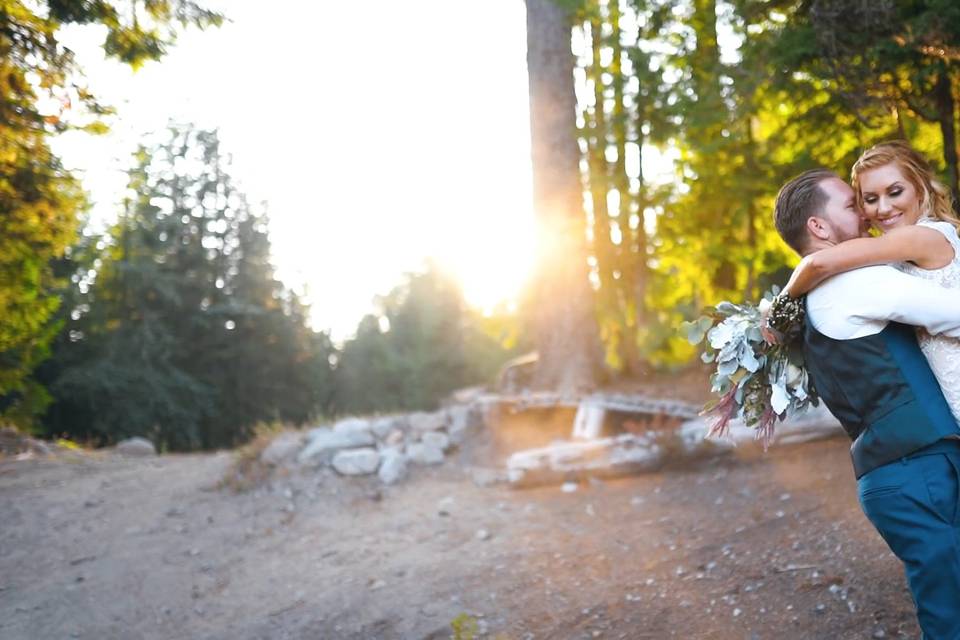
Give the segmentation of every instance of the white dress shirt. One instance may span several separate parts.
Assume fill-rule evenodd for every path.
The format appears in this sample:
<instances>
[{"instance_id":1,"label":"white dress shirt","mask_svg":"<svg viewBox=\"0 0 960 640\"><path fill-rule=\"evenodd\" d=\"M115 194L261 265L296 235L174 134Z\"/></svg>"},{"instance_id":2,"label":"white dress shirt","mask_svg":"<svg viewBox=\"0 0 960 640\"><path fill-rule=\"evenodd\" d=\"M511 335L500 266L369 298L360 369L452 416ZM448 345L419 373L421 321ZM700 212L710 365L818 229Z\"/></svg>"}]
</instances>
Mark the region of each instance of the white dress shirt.
<instances>
[{"instance_id":1,"label":"white dress shirt","mask_svg":"<svg viewBox=\"0 0 960 640\"><path fill-rule=\"evenodd\" d=\"M842 340L853 339L876 334L882 331L890 321L923 327L932 335L945 335L960 339L960 290L942 287L930 281L908 275L890 266L878 264L838 274L828 279L807 294L807 320L821 333L831 338Z\"/></svg>"}]
</instances>

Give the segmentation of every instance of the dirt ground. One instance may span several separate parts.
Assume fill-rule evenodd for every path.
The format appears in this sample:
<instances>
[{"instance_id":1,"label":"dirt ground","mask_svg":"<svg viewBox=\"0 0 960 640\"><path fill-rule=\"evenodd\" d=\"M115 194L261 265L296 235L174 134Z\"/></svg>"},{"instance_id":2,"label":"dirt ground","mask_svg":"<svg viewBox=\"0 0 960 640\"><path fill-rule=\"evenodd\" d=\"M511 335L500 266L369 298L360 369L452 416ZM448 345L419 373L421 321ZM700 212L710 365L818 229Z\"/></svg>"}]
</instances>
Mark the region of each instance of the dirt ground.
<instances>
[{"instance_id":1,"label":"dirt ground","mask_svg":"<svg viewBox=\"0 0 960 640\"><path fill-rule=\"evenodd\" d=\"M338 478L327 473L300 471L277 475L257 489L239 494L217 487L232 463L233 454L171 455L148 459L125 459L105 454L0 462L0 636L3 640L181 638L437 639L451 637L455 618L482 637L505 639L560 638L846 639L919 636L901 568L859 510L845 441L838 439L776 449L765 455L747 447L726 458L699 462L697 467L581 484L570 493L557 486L518 490L502 486L476 487L455 459L442 467L416 469L402 484L381 490L374 479Z\"/></svg>"}]
</instances>

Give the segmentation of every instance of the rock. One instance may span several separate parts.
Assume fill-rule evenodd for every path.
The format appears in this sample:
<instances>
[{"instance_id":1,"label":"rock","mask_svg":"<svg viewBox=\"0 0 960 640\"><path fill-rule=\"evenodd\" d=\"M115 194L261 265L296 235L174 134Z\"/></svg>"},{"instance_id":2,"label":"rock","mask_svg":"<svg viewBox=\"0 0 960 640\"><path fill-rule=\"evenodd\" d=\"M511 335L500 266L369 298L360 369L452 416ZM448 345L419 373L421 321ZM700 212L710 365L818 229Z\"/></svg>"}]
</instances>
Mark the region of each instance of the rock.
<instances>
[{"instance_id":1,"label":"rock","mask_svg":"<svg viewBox=\"0 0 960 640\"><path fill-rule=\"evenodd\" d=\"M116 452L121 455L138 457L153 456L158 455L152 442L142 437L134 437L119 442L116 446Z\"/></svg>"},{"instance_id":2,"label":"rock","mask_svg":"<svg viewBox=\"0 0 960 640\"><path fill-rule=\"evenodd\" d=\"M286 432L273 439L267 447L260 453L260 460L265 464L272 466L276 466L292 459L303 444L303 434L291 432Z\"/></svg>"},{"instance_id":3,"label":"rock","mask_svg":"<svg viewBox=\"0 0 960 640\"><path fill-rule=\"evenodd\" d=\"M413 432L421 433L438 430L444 428L447 422L447 412L442 410L431 413L419 412L408 415L408 420L410 428Z\"/></svg>"},{"instance_id":4,"label":"rock","mask_svg":"<svg viewBox=\"0 0 960 640\"><path fill-rule=\"evenodd\" d=\"M333 432L360 439L373 438L372 424L369 420L361 418L352 417L341 420L334 424L333 428Z\"/></svg>"},{"instance_id":5,"label":"rock","mask_svg":"<svg viewBox=\"0 0 960 640\"><path fill-rule=\"evenodd\" d=\"M394 484L403 478L407 472L407 458L399 449L393 448L386 448L381 453L382 461L378 472L378 476L383 483L389 485Z\"/></svg>"},{"instance_id":6,"label":"rock","mask_svg":"<svg viewBox=\"0 0 960 640\"><path fill-rule=\"evenodd\" d=\"M476 538L482 541L490 540L491 536L489 531L485 529L479 529L476 533Z\"/></svg>"},{"instance_id":7,"label":"rock","mask_svg":"<svg viewBox=\"0 0 960 640\"><path fill-rule=\"evenodd\" d=\"M470 431L483 425L483 420L479 408L471 405L457 405L449 408L449 424L447 430L450 438L453 444L461 445L467 437Z\"/></svg>"},{"instance_id":8,"label":"rock","mask_svg":"<svg viewBox=\"0 0 960 640\"><path fill-rule=\"evenodd\" d=\"M508 482L507 472L499 469L476 467L469 472L472 480L476 486L483 488L489 487L494 485Z\"/></svg>"},{"instance_id":9,"label":"rock","mask_svg":"<svg viewBox=\"0 0 960 640\"><path fill-rule=\"evenodd\" d=\"M403 432L407 426L406 418L403 416L385 416L374 419L371 423L370 429L376 438L380 440L384 440L391 436L394 432L399 432L402 436Z\"/></svg>"},{"instance_id":10,"label":"rock","mask_svg":"<svg viewBox=\"0 0 960 640\"><path fill-rule=\"evenodd\" d=\"M304 464L312 463L317 464L328 464L338 450L371 446L375 443L372 434L368 431L343 431L337 432L327 428L320 427L309 431L307 444L299 454L297 459L299 463Z\"/></svg>"},{"instance_id":11,"label":"rock","mask_svg":"<svg viewBox=\"0 0 960 640\"><path fill-rule=\"evenodd\" d=\"M447 496L438 501L437 506L437 516L449 517L456 502L452 496Z\"/></svg>"},{"instance_id":12,"label":"rock","mask_svg":"<svg viewBox=\"0 0 960 640\"><path fill-rule=\"evenodd\" d=\"M451 445L450 439L448 435L441 431L429 431L431 432L426 432L421 435L421 442L425 444L439 449L442 451L446 452Z\"/></svg>"},{"instance_id":13,"label":"rock","mask_svg":"<svg viewBox=\"0 0 960 640\"><path fill-rule=\"evenodd\" d=\"M368 475L376 472L379 465L381 457L379 452L375 449L371 448L354 449L342 450L336 453L332 460L332 466L338 472L344 475Z\"/></svg>"},{"instance_id":14,"label":"rock","mask_svg":"<svg viewBox=\"0 0 960 640\"><path fill-rule=\"evenodd\" d=\"M432 465L441 464L444 459L443 449L430 444L421 442L408 445L407 450L407 456L414 463L422 465Z\"/></svg>"},{"instance_id":15,"label":"rock","mask_svg":"<svg viewBox=\"0 0 960 640\"><path fill-rule=\"evenodd\" d=\"M398 429L395 429L389 433L383 442L389 447L400 445L404 442L404 434L402 430Z\"/></svg>"}]
</instances>

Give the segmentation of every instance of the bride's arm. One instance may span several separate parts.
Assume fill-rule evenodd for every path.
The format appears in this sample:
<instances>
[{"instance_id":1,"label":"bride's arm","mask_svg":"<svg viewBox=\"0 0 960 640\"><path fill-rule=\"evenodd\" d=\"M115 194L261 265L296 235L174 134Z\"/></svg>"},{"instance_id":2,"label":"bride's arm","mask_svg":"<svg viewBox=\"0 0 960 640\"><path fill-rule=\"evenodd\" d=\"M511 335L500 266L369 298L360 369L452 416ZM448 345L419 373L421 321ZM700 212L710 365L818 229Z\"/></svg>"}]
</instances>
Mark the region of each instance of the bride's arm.
<instances>
[{"instance_id":1,"label":"bride's arm","mask_svg":"<svg viewBox=\"0 0 960 640\"><path fill-rule=\"evenodd\" d=\"M893 230L879 237L869 237L853 239L805 256L794 271L784 290L790 297L798 297L810 291L825 279L838 273L870 265L909 261L924 269L936 269L947 265L954 257L953 248L945 236L937 230L919 225L910 225Z\"/></svg>"}]
</instances>

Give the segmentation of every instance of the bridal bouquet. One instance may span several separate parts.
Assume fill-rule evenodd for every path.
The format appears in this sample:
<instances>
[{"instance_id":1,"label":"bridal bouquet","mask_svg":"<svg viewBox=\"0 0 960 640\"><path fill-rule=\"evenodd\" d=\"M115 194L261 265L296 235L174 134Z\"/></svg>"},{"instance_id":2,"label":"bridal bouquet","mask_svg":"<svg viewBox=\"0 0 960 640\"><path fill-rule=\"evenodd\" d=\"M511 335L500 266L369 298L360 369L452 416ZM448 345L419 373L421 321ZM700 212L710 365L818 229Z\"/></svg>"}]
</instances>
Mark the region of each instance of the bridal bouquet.
<instances>
[{"instance_id":1,"label":"bridal bouquet","mask_svg":"<svg viewBox=\"0 0 960 640\"><path fill-rule=\"evenodd\" d=\"M692 344L706 343L702 361L716 364L716 370L711 377L712 391L720 397L705 407L702 414L715 417L708 435L725 436L729 430L729 422L735 418L742 418L746 425L756 429L756 437L766 449L772 440L776 422L818 403L815 390L805 368L800 340L805 314L802 300L776 295L780 290L774 287L757 306L746 304L739 305L724 301L696 321L683 323L688 339ZM764 332L775 337L776 343L767 342Z\"/></svg>"}]
</instances>

